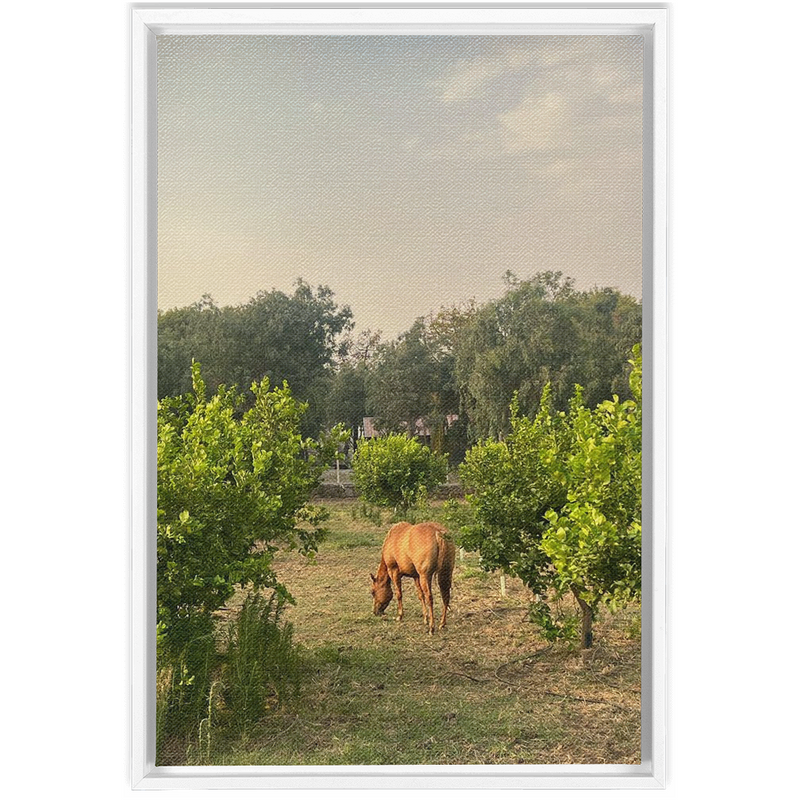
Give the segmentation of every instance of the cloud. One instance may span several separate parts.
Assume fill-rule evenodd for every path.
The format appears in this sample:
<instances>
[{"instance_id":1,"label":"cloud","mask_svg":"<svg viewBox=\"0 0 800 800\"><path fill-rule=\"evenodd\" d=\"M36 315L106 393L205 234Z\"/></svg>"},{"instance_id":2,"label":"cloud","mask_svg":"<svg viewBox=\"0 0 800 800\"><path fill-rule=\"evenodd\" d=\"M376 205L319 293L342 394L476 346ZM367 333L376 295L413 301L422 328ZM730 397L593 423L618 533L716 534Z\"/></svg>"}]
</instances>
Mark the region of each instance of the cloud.
<instances>
[{"instance_id":1,"label":"cloud","mask_svg":"<svg viewBox=\"0 0 800 800\"><path fill-rule=\"evenodd\" d=\"M573 158L585 156L595 160L615 159L623 152L631 150L641 152L642 120L642 83L628 85L597 85L588 81L581 86L545 91L531 89L516 106L495 116L503 149L508 154L531 153L546 153L555 158Z\"/></svg>"},{"instance_id":2,"label":"cloud","mask_svg":"<svg viewBox=\"0 0 800 800\"><path fill-rule=\"evenodd\" d=\"M519 73L531 63L531 53L522 50L510 49L504 53L493 57L482 56L472 60L461 60L440 80L433 84L438 91L440 99L446 103L451 103L476 99L483 99L489 96L491 85L501 77Z\"/></svg>"},{"instance_id":3,"label":"cloud","mask_svg":"<svg viewBox=\"0 0 800 800\"><path fill-rule=\"evenodd\" d=\"M582 160L616 161L629 151L641 151L642 96L641 41L626 37L526 37L524 50L518 43L501 46L470 59L460 59L433 85L438 99L449 106L454 114L463 114L462 127L454 126L435 144L417 148L417 154L426 153L428 157L444 157L446 152L494 155L531 156L535 163L546 157L574 162ZM470 142L460 141L464 130L473 130L475 138ZM486 101L482 112L465 102L471 100ZM527 168L537 168L533 161Z\"/></svg>"},{"instance_id":4,"label":"cloud","mask_svg":"<svg viewBox=\"0 0 800 800\"><path fill-rule=\"evenodd\" d=\"M513 153L524 151L545 151L561 149L570 137L570 111L565 97L561 93L552 92L542 95L530 94L518 105L509 112L497 116L501 127L501 141L506 152Z\"/></svg>"}]
</instances>

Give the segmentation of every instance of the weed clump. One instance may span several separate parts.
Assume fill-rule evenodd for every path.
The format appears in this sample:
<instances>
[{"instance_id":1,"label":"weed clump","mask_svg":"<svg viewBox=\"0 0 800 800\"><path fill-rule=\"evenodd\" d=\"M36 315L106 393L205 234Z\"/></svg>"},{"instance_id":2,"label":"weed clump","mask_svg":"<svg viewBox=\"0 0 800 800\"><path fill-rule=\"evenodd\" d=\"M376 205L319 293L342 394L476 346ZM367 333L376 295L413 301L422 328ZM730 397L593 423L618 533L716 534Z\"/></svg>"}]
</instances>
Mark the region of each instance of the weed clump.
<instances>
[{"instance_id":1,"label":"weed clump","mask_svg":"<svg viewBox=\"0 0 800 800\"><path fill-rule=\"evenodd\" d=\"M257 593L251 593L247 597L237 619L230 623L227 635L226 653L222 673L222 695L226 704L239 724L244 725L260 718L268 708L297 691L299 684L298 656L292 641L293 628L290 622L282 623L280 618L287 599L274 592L268 599Z\"/></svg>"},{"instance_id":2,"label":"weed clump","mask_svg":"<svg viewBox=\"0 0 800 800\"><path fill-rule=\"evenodd\" d=\"M219 644L211 631L189 640L180 652L169 658L165 648L157 672L156 705L157 763L173 763L196 752L201 761L209 761L216 741L231 727L240 732L298 692L300 671L298 651L292 640L293 630L291 623L281 621L282 614L289 597L274 591L269 597L252 591L246 598L237 618L231 621Z\"/></svg>"}]
</instances>

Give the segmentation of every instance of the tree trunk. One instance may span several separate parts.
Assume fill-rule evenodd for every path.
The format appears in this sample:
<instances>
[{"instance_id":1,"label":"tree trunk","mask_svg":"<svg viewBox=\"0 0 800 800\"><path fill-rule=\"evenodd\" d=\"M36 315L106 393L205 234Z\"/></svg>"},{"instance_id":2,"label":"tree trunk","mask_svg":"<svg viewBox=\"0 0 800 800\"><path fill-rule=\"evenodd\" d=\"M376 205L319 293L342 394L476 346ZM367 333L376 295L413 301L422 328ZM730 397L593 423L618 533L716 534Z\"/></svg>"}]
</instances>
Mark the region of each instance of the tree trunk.
<instances>
[{"instance_id":1,"label":"tree trunk","mask_svg":"<svg viewBox=\"0 0 800 800\"><path fill-rule=\"evenodd\" d=\"M577 586L572 586L571 588L581 610L582 614L581 637L581 648L586 649L591 648L593 639L592 631L593 611L591 607L580 595L580 591Z\"/></svg>"}]
</instances>

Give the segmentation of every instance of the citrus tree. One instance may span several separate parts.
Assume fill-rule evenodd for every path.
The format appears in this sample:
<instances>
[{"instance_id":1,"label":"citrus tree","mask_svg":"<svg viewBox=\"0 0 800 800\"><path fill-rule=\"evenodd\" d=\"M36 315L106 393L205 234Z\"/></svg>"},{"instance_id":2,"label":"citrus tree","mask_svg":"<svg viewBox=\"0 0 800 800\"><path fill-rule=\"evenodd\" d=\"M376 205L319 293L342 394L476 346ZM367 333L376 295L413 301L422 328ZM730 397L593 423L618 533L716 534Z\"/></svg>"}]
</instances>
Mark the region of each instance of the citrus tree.
<instances>
[{"instance_id":1,"label":"citrus tree","mask_svg":"<svg viewBox=\"0 0 800 800\"><path fill-rule=\"evenodd\" d=\"M322 534L322 513L306 505L312 490L316 486L323 459L309 455L312 444L298 433L304 406L293 398L287 386L270 389L268 379L252 385L250 403L236 391L223 386L208 400L199 363L192 364L193 393L159 401L157 456L158 484L157 539L157 593L158 645L161 654L173 661L193 643L212 634L212 613L230 598L237 584L258 589L267 587L288 598L287 589L278 582L272 564L275 551L286 546L308 554L315 549ZM189 665L186 680L191 681L200 667Z\"/></svg>"},{"instance_id":2,"label":"citrus tree","mask_svg":"<svg viewBox=\"0 0 800 800\"><path fill-rule=\"evenodd\" d=\"M482 567L487 570L501 569L509 574L516 575L536 594L544 593L550 581L549 561L541 548L541 539L548 524L545 514L550 509L562 506L567 499L563 484L544 455L561 452L565 432L552 412L550 387L546 386L542 396L539 411L533 419L520 415L516 396L511 406L511 431L503 441L483 440L468 451L458 473L467 491L466 498L472 510L471 521L461 527L460 544L465 548L479 553Z\"/></svg>"},{"instance_id":3,"label":"citrus tree","mask_svg":"<svg viewBox=\"0 0 800 800\"><path fill-rule=\"evenodd\" d=\"M426 497L428 491L444 482L447 474L447 456L435 454L427 447L405 435L395 434L380 438L364 441L357 449L353 459L353 471L354 481L361 497L370 504L391 507L398 511L406 511Z\"/></svg>"},{"instance_id":4,"label":"citrus tree","mask_svg":"<svg viewBox=\"0 0 800 800\"><path fill-rule=\"evenodd\" d=\"M577 387L567 412L552 412L549 387L545 388L537 415L533 419L520 415L516 399L511 406L511 433L501 442L482 441L468 452L460 472L474 517L461 531L462 546L479 551L484 569L502 569L518 577L538 595L553 588L558 596L571 591L581 610L581 641L584 648L592 645L592 621L601 602L614 606L641 596L641 352L637 346L631 364L630 384L633 400L622 401L616 396L591 410L583 405L582 391ZM542 600L538 608L547 615L547 604Z\"/></svg>"},{"instance_id":5,"label":"citrus tree","mask_svg":"<svg viewBox=\"0 0 800 800\"><path fill-rule=\"evenodd\" d=\"M567 491L567 501L559 508L554 507L545 513L548 525L543 534L541 548L554 569L553 582L558 591L572 591L582 611L582 645L589 648L592 642L592 620L599 605L604 602L613 608L641 597L642 408L641 403L641 353L638 345L634 352L630 382L633 399L621 402L618 397L602 402L593 411L583 407L578 393L570 411L567 427L568 437L567 446L558 461L550 460L551 472Z\"/></svg>"}]
</instances>

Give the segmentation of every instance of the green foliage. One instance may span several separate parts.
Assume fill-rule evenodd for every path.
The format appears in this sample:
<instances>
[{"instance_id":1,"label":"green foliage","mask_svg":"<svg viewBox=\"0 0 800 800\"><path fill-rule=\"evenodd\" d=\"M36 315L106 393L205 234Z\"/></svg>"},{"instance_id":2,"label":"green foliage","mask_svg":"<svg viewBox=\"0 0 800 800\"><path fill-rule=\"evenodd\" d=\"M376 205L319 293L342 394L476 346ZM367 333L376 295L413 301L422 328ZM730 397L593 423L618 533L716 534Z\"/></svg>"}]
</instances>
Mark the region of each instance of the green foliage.
<instances>
[{"instance_id":1,"label":"green foliage","mask_svg":"<svg viewBox=\"0 0 800 800\"><path fill-rule=\"evenodd\" d=\"M437 314L418 318L411 327L394 341L385 343L376 349L366 374L367 404L372 411L379 429L391 432L406 432L413 436L417 420L422 420L431 431L431 449L440 454L452 446L462 454L465 446L466 425L452 430L447 418L459 414L459 397L455 374L455 347L464 329L476 312L475 301L442 309Z\"/></svg>"},{"instance_id":2,"label":"green foliage","mask_svg":"<svg viewBox=\"0 0 800 800\"><path fill-rule=\"evenodd\" d=\"M172 631L172 640L167 648L164 626L159 624L157 629L156 751L159 756L163 754L169 735L184 735L196 725L203 712L214 673L219 664L219 656L216 649L212 620L208 617L195 616L180 621Z\"/></svg>"},{"instance_id":3,"label":"green foliage","mask_svg":"<svg viewBox=\"0 0 800 800\"><path fill-rule=\"evenodd\" d=\"M464 531L469 531L475 524L475 515L472 506L467 502L462 502L456 499L453 498L445 500L442 506L441 515L442 522L451 533L456 543L459 547L465 547L464 542Z\"/></svg>"},{"instance_id":4,"label":"green foliage","mask_svg":"<svg viewBox=\"0 0 800 800\"><path fill-rule=\"evenodd\" d=\"M469 418L471 439L486 437L497 438L508 433L511 426L509 411L511 401L516 392L521 414L534 416L544 385L549 384L554 410L566 410L575 384L582 384L587 405L593 406L615 393L627 398L627 358L633 344L641 339L641 303L608 288L577 292L571 280L556 272L544 272L522 282L509 273L506 277L507 290L500 299L483 304L462 329L454 347L456 381L460 392L462 413Z\"/></svg>"},{"instance_id":5,"label":"green foliage","mask_svg":"<svg viewBox=\"0 0 800 800\"><path fill-rule=\"evenodd\" d=\"M381 343L379 332L365 331L354 337L351 308L338 305L329 286L312 287L299 278L293 292L263 291L240 306L220 307L207 295L194 305L158 313L158 397L174 396L190 391L192 359L203 362L207 385L248 386L268 375L274 384L289 383L295 396L309 405L301 421L303 434L316 436L323 427L342 422L356 436L364 416L374 416L380 430L413 434L418 419L431 431L430 447L437 453L447 452L457 464L470 444L482 437L497 438L510 432L509 403L516 392L521 413L532 417L545 384L550 384L554 410L566 410L575 383L583 386L586 403L591 407L614 394L629 400L626 359L633 344L641 339L641 303L610 288L575 291L572 280L556 272L543 272L526 281L507 273L505 295L479 306L473 300L418 319L395 340Z\"/></svg>"},{"instance_id":6,"label":"green foliage","mask_svg":"<svg viewBox=\"0 0 800 800\"><path fill-rule=\"evenodd\" d=\"M297 651L292 644L292 623L281 623L280 618L286 602L286 597L274 592L268 599L260 593L249 593L237 618L228 628L225 663L222 673L222 693L227 707L232 713L237 725L244 727L263 716L269 703L279 701L291 691L296 691L299 685L299 669Z\"/></svg>"},{"instance_id":7,"label":"green foliage","mask_svg":"<svg viewBox=\"0 0 800 800\"><path fill-rule=\"evenodd\" d=\"M349 443L351 451L355 450L359 430L367 413L366 366L362 364L353 365L346 363L341 365L332 376L325 405L325 415L328 425L339 424L349 429L351 434Z\"/></svg>"},{"instance_id":8,"label":"green foliage","mask_svg":"<svg viewBox=\"0 0 800 800\"><path fill-rule=\"evenodd\" d=\"M537 415L532 419L520 415L516 396L511 405L511 432L503 442L481 442L469 451L460 472L476 520L462 528L462 546L479 552L482 566L488 570L501 568L517 576L538 595L555 588L557 596L571 590L582 605L587 626L600 602L615 607L641 596L641 351L637 345L631 363L630 388L633 399L622 401L616 396L591 410L584 405L581 388L577 387L568 412L552 412L550 389L546 385ZM533 611L553 636L558 632L544 603Z\"/></svg>"},{"instance_id":9,"label":"green foliage","mask_svg":"<svg viewBox=\"0 0 800 800\"><path fill-rule=\"evenodd\" d=\"M156 699L156 751L160 760L170 737L189 756L207 762L218 738L223 738L231 726L241 732L299 689L300 672L298 651L292 641L292 625L280 620L288 596L276 591L268 599L258 591L249 593L236 619L229 624L220 650L212 634L184 647L182 657L175 663L170 663L163 649L159 653ZM203 654L204 664L192 663L191 654Z\"/></svg>"},{"instance_id":10,"label":"green foliage","mask_svg":"<svg viewBox=\"0 0 800 800\"><path fill-rule=\"evenodd\" d=\"M353 464L354 481L362 499L371 504L405 511L427 498L427 492L445 481L447 473L447 457L434 454L429 448L404 435L394 434L383 438L374 439L361 444L354 455Z\"/></svg>"},{"instance_id":11,"label":"green foliage","mask_svg":"<svg viewBox=\"0 0 800 800\"><path fill-rule=\"evenodd\" d=\"M270 390L267 379L252 386L253 396L246 411L243 397L223 386L208 400L199 364L192 365L194 394L160 400L158 407L157 615L159 663L163 669L171 668L169 707L196 711L207 695L214 656L212 613L231 597L237 584L273 589L279 598L288 599L288 590L278 582L271 564L278 548L293 548L307 554L314 552L323 534L324 512L306 505L324 464L325 449L300 436L299 425L305 407L293 398L287 386Z\"/></svg>"},{"instance_id":12,"label":"green foliage","mask_svg":"<svg viewBox=\"0 0 800 800\"><path fill-rule=\"evenodd\" d=\"M500 569L517 576L536 593L542 593L550 581L550 564L540 546L542 535L548 523L545 517L547 510L561 507L566 499L566 491L562 481L552 468L564 443L566 433L552 413L550 390L545 387L539 412L533 420L520 416L517 402L512 403L511 431L504 441L496 442L485 440L469 450L459 473L467 491L466 498L472 509L475 521L462 526L461 545L467 549L479 552L482 566L489 571Z\"/></svg>"},{"instance_id":13,"label":"green foliage","mask_svg":"<svg viewBox=\"0 0 800 800\"><path fill-rule=\"evenodd\" d=\"M368 373L367 385L369 406L373 409L376 423L381 430L414 434L417 420L422 419L431 427L438 441L438 451L443 445L444 417L458 407L450 357L429 334L424 319L419 318L412 327L395 341L384 344L378 350Z\"/></svg>"},{"instance_id":14,"label":"green foliage","mask_svg":"<svg viewBox=\"0 0 800 800\"><path fill-rule=\"evenodd\" d=\"M319 436L318 441L320 448L320 454L327 465L330 464L338 459L342 461L343 451L347 444L351 440L352 432L341 423L337 423L329 429L322 431Z\"/></svg>"},{"instance_id":15,"label":"green foliage","mask_svg":"<svg viewBox=\"0 0 800 800\"><path fill-rule=\"evenodd\" d=\"M246 304L219 308L208 295L194 305L160 313L158 319L158 393L160 398L184 394L192 389L191 365L194 360L203 363L208 385L214 390L221 384L247 387L268 375L277 386L286 380L295 395L309 405L301 422L305 434L316 433L322 425L332 366L340 350L340 337L352 329L352 314L348 306L338 307L330 287L320 286L315 289L299 278L291 295L277 290L260 292Z\"/></svg>"},{"instance_id":16,"label":"green foliage","mask_svg":"<svg viewBox=\"0 0 800 800\"><path fill-rule=\"evenodd\" d=\"M632 362L631 389L634 399L622 402L617 397L599 404L594 412L576 404L571 410L568 420L569 440L559 477L567 491L567 501L563 506L550 509L545 515L549 523L540 546L555 569L556 589L577 591L582 599L594 608L602 601L613 607L641 597L641 457L642 435L641 386L641 351L637 346Z\"/></svg>"},{"instance_id":17,"label":"green foliage","mask_svg":"<svg viewBox=\"0 0 800 800\"><path fill-rule=\"evenodd\" d=\"M579 619L575 614L556 614L547 602L539 600L531 604L529 615L530 620L537 624L544 639L549 642L564 641L571 643L575 641L578 635L579 627Z\"/></svg>"}]
</instances>

